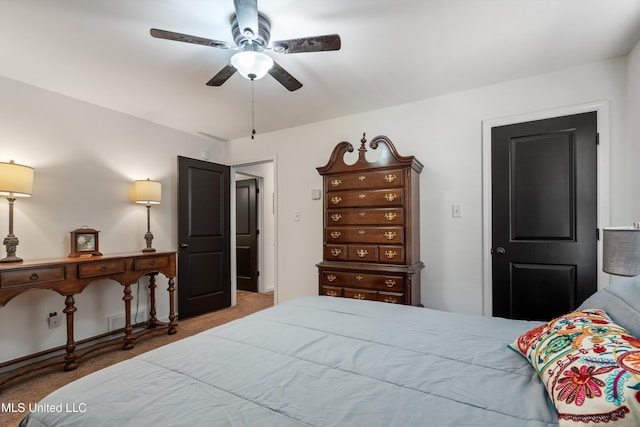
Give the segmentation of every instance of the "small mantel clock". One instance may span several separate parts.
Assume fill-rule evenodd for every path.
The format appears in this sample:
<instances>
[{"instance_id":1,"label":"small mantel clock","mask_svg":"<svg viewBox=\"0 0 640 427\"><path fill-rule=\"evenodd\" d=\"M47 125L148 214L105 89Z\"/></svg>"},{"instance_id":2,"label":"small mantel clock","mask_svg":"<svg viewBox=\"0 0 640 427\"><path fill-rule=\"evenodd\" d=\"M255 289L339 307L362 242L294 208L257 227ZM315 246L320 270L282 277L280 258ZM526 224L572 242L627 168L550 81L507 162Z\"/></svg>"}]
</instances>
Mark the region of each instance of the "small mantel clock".
<instances>
[{"instance_id":1,"label":"small mantel clock","mask_svg":"<svg viewBox=\"0 0 640 427\"><path fill-rule=\"evenodd\" d=\"M103 254L99 252L99 231L86 227L81 227L83 228L76 229L70 232L71 238L71 252L68 256L72 258L84 256L100 256Z\"/></svg>"}]
</instances>

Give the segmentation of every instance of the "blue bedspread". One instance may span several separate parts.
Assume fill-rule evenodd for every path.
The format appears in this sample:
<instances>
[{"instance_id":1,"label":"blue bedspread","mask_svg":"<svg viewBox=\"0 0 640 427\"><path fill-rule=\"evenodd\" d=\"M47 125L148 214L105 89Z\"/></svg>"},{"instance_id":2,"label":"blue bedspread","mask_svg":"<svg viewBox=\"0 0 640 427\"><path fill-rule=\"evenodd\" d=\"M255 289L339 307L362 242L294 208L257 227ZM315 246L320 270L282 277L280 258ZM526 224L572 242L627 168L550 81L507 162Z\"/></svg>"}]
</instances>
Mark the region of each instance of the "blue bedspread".
<instances>
[{"instance_id":1,"label":"blue bedspread","mask_svg":"<svg viewBox=\"0 0 640 427\"><path fill-rule=\"evenodd\" d=\"M146 426L445 426L528 427L557 426L557 417L549 405L544 387L535 372L522 357L507 348L507 343L536 324L528 322L450 313L426 309L373 302L316 296L299 298L160 348L104 369L61 388L44 399L41 411L30 413L23 421L22 426ZM46 411L52 407L73 408L77 410Z\"/></svg>"}]
</instances>

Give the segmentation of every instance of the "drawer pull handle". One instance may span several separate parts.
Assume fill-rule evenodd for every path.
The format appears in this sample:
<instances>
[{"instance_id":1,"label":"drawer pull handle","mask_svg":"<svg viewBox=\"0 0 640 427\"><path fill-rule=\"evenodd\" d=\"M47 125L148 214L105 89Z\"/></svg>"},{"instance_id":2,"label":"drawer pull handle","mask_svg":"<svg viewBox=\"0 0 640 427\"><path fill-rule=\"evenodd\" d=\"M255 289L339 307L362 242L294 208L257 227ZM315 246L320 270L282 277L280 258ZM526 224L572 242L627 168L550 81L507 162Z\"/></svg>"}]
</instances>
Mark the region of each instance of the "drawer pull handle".
<instances>
[{"instance_id":1,"label":"drawer pull handle","mask_svg":"<svg viewBox=\"0 0 640 427\"><path fill-rule=\"evenodd\" d=\"M335 205L339 204L342 200L342 198L338 196L335 196L331 198L331 202Z\"/></svg>"},{"instance_id":2,"label":"drawer pull handle","mask_svg":"<svg viewBox=\"0 0 640 427\"><path fill-rule=\"evenodd\" d=\"M359 212L358 215L362 218L364 218L366 216L366 212Z\"/></svg>"},{"instance_id":3,"label":"drawer pull handle","mask_svg":"<svg viewBox=\"0 0 640 427\"><path fill-rule=\"evenodd\" d=\"M331 274L327 276L327 280L330 282L332 282L336 280L338 278L335 275Z\"/></svg>"},{"instance_id":4,"label":"drawer pull handle","mask_svg":"<svg viewBox=\"0 0 640 427\"><path fill-rule=\"evenodd\" d=\"M332 231L331 234L330 234L333 239L337 239L341 236L341 232L337 231Z\"/></svg>"},{"instance_id":5,"label":"drawer pull handle","mask_svg":"<svg viewBox=\"0 0 640 427\"><path fill-rule=\"evenodd\" d=\"M334 187L338 187L340 186L342 181L339 179L335 179L331 181L331 185Z\"/></svg>"},{"instance_id":6,"label":"drawer pull handle","mask_svg":"<svg viewBox=\"0 0 640 427\"><path fill-rule=\"evenodd\" d=\"M333 248L331 251L331 254L336 257L340 255L342 253L341 249L337 248Z\"/></svg>"},{"instance_id":7,"label":"drawer pull handle","mask_svg":"<svg viewBox=\"0 0 640 427\"><path fill-rule=\"evenodd\" d=\"M358 275L354 277L357 279L355 280L361 281L363 280L363 276L359 275Z\"/></svg>"},{"instance_id":8,"label":"drawer pull handle","mask_svg":"<svg viewBox=\"0 0 640 427\"><path fill-rule=\"evenodd\" d=\"M394 212L386 212L384 216L388 221L392 221L396 219L398 215Z\"/></svg>"},{"instance_id":9,"label":"drawer pull handle","mask_svg":"<svg viewBox=\"0 0 640 427\"><path fill-rule=\"evenodd\" d=\"M358 195L360 196L358 196L361 200L366 198L366 194L362 193L360 194Z\"/></svg>"},{"instance_id":10,"label":"drawer pull handle","mask_svg":"<svg viewBox=\"0 0 640 427\"><path fill-rule=\"evenodd\" d=\"M396 298L392 297L385 297L384 302L391 303L395 303L397 302Z\"/></svg>"},{"instance_id":11,"label":"drawer pull handle","mask_svg":"<svg viewBox=\"0 0 640 427\"><path fill-rule=\"evenodd\" d=\"M397 197L397 195L393 193L389 193L384 196L384 198L389 202L393 202Z\"/></svg>"},{"instance_id":12,"label":"drawer pull handle","mask_svg":"<svg viewBox=\"0 0 640 427\"><path fill-rule=\"evenodd\" d=\"M362 236L362 235L366 234L366 231L362 229L361 228L358 232L358 234Z\"/></svg>"},{"instance_id":13,"label":"drawer pull handle","mask_svg":"<svg viewBox=\"0 0 640 427\"><path fill-rule=\"evenodd\" d=\"M392 250L387 250L386 252L385 250L385 255L388 259L392 259L396 257L397 253L396 251Z\"/></svg>"},{"instance_id":14,"label":"drawer pull handle","mask_svg":"<svg viewBox=\"0 0 640 427\"><path fill-rule=\"evenodd\" d=\"M363 300L365 299L365 295L363 294L358 293L354 295L354 298L359 300Z\"/></svg>"},{"instance_id":15,"label":"drawer pull handle","mask_svg":"<svg viewBox=\"0 0 640 427\"><path fill-rule=\"evenodd\" d=\"M366 176L362 175L357 178L361 181L364 181L366 178Z\"/></svg>"},{"instance_id":16,"label":"drawer pull handle","mask_svg":"<svg viewBox=\"0 0 640 427\"><path fill-rule=\"evenodd\" d=\"M364 249L360 249L356 251L357 255L361 258L363 258L368 255L368 251Z\"/></svg>"},{"instance_id":17,"label":"drawer pull handle","mask_svg":"<svg viewBox=\"0 0 640 427\"><path fill-rule=\"evenodd\" d=\"M388 174L387 176L386 174L384 178L387 183L391 183L395 181L397 178L398 177L394 174Z\"/></svg>"},{"instance_id":18,"label":"drawer pull handle","mask_svg":"<svg viewBox=\"0 0 640 427\"><path fill-rule=\"evenodd\" d=\"M38 274L36 273L32 273L30 277L30 280L38 280L39 278Z\"/></svg>"},{"instance_id":19,"label":"drawer pull handle","mask_svg":"<svg viewBox=\"0 0 640 427\"><path fill-rule=\"evenodd\" d=\"M334 297L338 295L336 291L334 290L328 290L326 294L328 296Z\"/></svg>"},{"instance_id":20,"label":"drawer pull handle","mask_svg":"<svg viewBox=\"0 0 640 427\"><path fill-rule=\"evenodd\" d=\"M387 279L385 282L385 283L388 288L392 288L394 287L396 283L395 280L391 279Z\"/></svg>"},{"instance_id":21,"label":"drawer pull handle","mask_svg":"<svg viewBox=\"0 0 640 427\"><path fill-rule=\"evenodd\" d=\"M107 270L107 266L105 265L101 265L100 270L102 272L106 272Z\"/></svg>"},{"instance_id":22,"label":"drawer pull handle","mask_svg":"<svg viewBox=\"0 0 640 427\"><path fill-rule=\"evenodd\" d=\"M342 219L342 215L340 214L333 214L331 217L331 219L335 222L340 221L338 220Z\"/></svg>"},{"instance_id":23,"label":"drawer pull handle","mask_svg":"<svg viewBox=\"0 0 640 427\"><path fill-rule=\"evenodd\" d=\"M392 240L397 236L396 232L390 231L388 231L384 233L384 235L387 240Z\"/></svg>"}]
</instances>

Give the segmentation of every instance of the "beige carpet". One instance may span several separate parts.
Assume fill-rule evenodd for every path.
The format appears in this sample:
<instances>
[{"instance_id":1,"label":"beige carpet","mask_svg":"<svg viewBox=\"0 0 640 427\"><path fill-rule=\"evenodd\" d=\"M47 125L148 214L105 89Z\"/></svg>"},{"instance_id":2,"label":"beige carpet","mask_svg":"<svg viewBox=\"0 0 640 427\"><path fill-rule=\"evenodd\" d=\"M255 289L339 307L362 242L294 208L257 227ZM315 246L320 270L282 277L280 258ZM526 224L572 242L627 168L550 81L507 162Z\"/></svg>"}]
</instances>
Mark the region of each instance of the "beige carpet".
<instances>
[{"instance_id":1,"label":"beige carpet","mask_svg":"<svg viewBox=\"0 0 640 427\"><path fill-rule=\"evenodd\" d=\"M238 291L236 306L193 318L179 320L178 332L174 335L170 336L160 332L147 335L137 340L135 346L132 350L124 351L117 347L112 347L93 353L80 361L77 369L70 372L64 372L61 365L50 367L22 377L5 385L0 391L0 401L3 405L4 410L0 411L0 426L17 426L19 422L26 414L18 412L20 402L28 407L29 403L35 403L56 389L74 380L105 367L161 346L171 342L176 341L218 325L240 318L257 311L273 306L273 292L260 294L250 292ZM10 403L14 406L16 412L10 412ZM13 373L4 373L2 377L9 375ZM46 361L41 364L50 363Z\"/></svg>"}]
</instances>

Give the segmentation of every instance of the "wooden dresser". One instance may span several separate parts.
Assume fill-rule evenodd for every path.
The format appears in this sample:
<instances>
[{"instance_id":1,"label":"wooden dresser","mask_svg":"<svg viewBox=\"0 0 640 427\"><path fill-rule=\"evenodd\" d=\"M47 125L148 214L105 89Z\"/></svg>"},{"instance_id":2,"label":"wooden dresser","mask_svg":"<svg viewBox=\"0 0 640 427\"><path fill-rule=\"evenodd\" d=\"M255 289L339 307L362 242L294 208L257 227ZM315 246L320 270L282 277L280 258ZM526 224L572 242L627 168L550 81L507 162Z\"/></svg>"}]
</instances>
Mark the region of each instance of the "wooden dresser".
<instances>
[{"instance_id":1,"label":"wooden dresser","mask_svg":"<svg viewBox=\"0 0 640 427\"><path fill-rule=\"evenodd\" d=\"M355 164L345 164L344 155L354 150L352 144L343 141L335 147L327 164L316 169L323 177L324 199L324 252L323 261L317 264L319 271L319 294L324 295L373 300L412 305L420 305L420 271L425 266L420 260L419 174L424 166L412 156L400 156L391 141L386 136L376 136L369 144L371 156L378 159L370 163L367 159L366 139L363 135Z\"/></svg>"}]
</instances>

